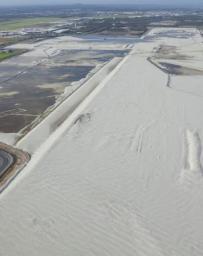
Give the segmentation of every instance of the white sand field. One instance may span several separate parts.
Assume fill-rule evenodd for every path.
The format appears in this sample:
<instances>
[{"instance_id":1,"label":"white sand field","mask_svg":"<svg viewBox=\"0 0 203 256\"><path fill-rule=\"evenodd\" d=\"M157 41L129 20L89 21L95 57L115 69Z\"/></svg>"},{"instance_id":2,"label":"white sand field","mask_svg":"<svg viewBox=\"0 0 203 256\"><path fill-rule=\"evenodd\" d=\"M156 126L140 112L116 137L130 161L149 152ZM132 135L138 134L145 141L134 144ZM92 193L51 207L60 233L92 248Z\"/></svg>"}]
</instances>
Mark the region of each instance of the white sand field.
<instances>
[{"instance_id":1,"label":"white sand field","mask_svg":"<svg viewBox=\"0 0 203 256\"><path fill-rule=\"evenodd\" d=\"M203 256L203 169L202 165L203 121L203 95L199 95L203 81L203 75L172 76L171 87L167 87L168 75L147 60L161 44L178 46L182 51L192 44L197 50L201 49L202 39L198 31L194 29L153 29L141 43L136 44L132 52L117 67L78 107L34 154L29 164L16 178L0 196L1 209L0 214L0 255L13 256L114 256Z\"/></svg>"}]
</instances>

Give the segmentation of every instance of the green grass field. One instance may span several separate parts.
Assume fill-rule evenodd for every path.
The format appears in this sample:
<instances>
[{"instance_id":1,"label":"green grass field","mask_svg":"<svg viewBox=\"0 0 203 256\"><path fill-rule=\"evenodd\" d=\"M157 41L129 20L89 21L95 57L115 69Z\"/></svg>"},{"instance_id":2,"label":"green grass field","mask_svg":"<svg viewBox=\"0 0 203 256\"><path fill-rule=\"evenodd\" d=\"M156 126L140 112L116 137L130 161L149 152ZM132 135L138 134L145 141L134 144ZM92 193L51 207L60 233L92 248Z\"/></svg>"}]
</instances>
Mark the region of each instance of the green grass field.
<instances>
[{"instance_id":1,"label":"green grass field","mask_svg":"<svg viewBox=\"0 0 203 256\"><path fill-rule=\"evenodd\" d=\"M38 26L48 25L53 22L61 20L59 19L61 18L47 17L42 17L38 18L33 18L19 19L15 20L5 21L0 22L0 30L3 31L14 31L18 29L31 27Z\"/></svg>"},{"instance_id":2,"label":"green grass field","mask_svg":"<svg viewBox=\"0 0 203 256\"><path fill-rule=\"evenodd\" d=\"M6 59L19 55L25 52L25 50L14 50L10 52L1 52L0 50L0 62Z\"/></svg>"}]
</instances>

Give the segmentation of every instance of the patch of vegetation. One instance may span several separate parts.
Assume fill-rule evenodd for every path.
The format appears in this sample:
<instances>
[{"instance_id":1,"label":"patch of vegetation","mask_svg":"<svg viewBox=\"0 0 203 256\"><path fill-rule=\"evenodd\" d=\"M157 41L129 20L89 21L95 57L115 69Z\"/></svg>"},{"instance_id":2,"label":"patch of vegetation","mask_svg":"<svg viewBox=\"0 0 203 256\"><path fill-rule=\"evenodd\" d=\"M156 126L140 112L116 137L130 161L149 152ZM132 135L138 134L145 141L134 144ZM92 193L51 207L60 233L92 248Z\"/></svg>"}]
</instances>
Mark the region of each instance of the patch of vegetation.
<instances>
[{"instance_id":1,"label":"patch of vegetation","mask_svg":"<svg viewBox=\"0 0 203 256\"><path fill-rule=\"evenodd\" d=\"M40 26L44 26L48 25L52 22L58 21L59 19L60 18L52 17L38 17L34 18L26 18L14 20L4 21L0 22L0 30L3 31L14 31L18 29L31 27Z\"/></svg>"},{"instance_id":2,"label":"patch of vegetation","mask_svg":"<svg viewBox=\"0 0 203 256\"><path fill-rule=\"evenodd\" d=\"M0 37L0 47L2 48L7 46L10 45L18 43L26 39L26 36L22 36L20 37Z\"/></svg>"},{"instance_id":3,"label":"patch of vegetation","mask_svg":"<svg viewBox=\"0 0 203 256\"><path fill-rule=\"evenodd\" d=\"M22 54L26 52L26 50L23 50L19 49L21 50L16 50L2 51L0 49L0 62L4 60L18 55Z\"/></svg>"}]
</instances>

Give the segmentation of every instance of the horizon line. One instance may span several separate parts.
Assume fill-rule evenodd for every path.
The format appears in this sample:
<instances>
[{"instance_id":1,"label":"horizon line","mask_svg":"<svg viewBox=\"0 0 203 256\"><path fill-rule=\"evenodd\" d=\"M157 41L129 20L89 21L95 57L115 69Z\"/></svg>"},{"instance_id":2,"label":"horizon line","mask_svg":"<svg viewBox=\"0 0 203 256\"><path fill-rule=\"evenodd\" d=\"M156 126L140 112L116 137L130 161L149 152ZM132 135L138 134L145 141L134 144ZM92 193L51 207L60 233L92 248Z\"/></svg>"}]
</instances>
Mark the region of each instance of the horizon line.
<instances>
[{"instance_id":1,"label":"horizon line","mask_svg":"<svg viewBox=\"0 0 203 256\"><path fill-rule=\"evenodd\" d=\"M45 6L43 7L51 6L49 7L56 6L78 7L82 6L103 7L110 7L108 6L115 7L154 7L152 6L159 7L177 7L181 8L190 7L203 7L203 3L179 3L136 3L126 3L128 4L122 3L118 4L114 3L84 3L59 3L55 4L51 3L45 4L47 3L39 4L29 3L31 4L0 4L0 7L41 7Z\"/></svg>"}]
</instances>

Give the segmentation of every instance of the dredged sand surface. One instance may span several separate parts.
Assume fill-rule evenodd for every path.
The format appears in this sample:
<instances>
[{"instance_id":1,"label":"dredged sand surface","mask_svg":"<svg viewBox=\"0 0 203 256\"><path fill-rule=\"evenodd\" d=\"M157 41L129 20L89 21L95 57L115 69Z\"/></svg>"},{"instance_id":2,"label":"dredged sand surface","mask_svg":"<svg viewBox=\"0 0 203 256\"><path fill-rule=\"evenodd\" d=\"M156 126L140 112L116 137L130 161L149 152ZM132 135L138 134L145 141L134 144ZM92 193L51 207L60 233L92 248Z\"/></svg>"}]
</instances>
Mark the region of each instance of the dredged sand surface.
<instances>
[{"instance_id":1,"label":"dredged sand surface","mask_svg":"<svg viewBox=\"0 0 203 256\"><path fill-rule=\"evenodd\" d=\"M194 29L154 29L134 49L110 77L98 86L95 90L37 151L28 165L8 188L1 194L0 229L0 255L14 256L19 255L24 256L68 256L90 255L113 256L199 256L203 255L203 185L202 162L203 124L203 103L201 94L188 92L188 83L193 83L197 93L199 89L201 76L181 76L181 85L172 78L173 87L167 86L168 75L147 60L163 43L180 47L192 45L198 50L202 42L199 32Z\"/></svg>"}]
</instances>

